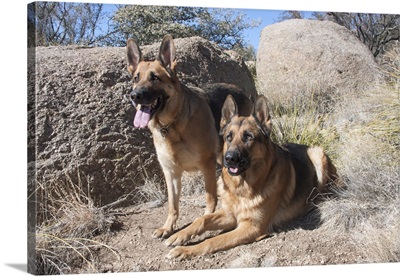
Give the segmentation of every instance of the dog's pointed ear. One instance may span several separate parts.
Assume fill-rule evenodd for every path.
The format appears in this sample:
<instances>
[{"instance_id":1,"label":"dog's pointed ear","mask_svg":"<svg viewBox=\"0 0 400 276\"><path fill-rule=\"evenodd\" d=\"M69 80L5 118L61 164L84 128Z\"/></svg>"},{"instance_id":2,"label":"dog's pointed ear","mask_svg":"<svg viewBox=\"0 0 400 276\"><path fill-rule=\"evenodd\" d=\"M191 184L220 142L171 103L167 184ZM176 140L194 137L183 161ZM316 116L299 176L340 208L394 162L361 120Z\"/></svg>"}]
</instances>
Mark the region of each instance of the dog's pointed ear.
<instances>
[{"instance_id":1,"label":"dog's pointed ear","mask_svg":"<svg viewBox=\"0 0 400 276\"><path fill-rule=\"evenodd\" d=\"M142 61L142 55L139 47L135 41L135 40L131 38L129 39L128 39L126 48L127 54L127 67L128 71L132 76L134 72L135 72L140 61Z\"/></svg>"},{"instance_id":2,"label":"dog's pointed ear","mask_svg":"<svg viewBox=\"0 0 400 276\"><path fill-rule=\"evenodd\" d=\"M221 111L221 115L220 128L221 130L225 128L225 127L228 123L234 116L238 114L238 108L236 103L233 97L229 94L226 98Z\"/></svg>"},{"instance_id":3,"label":"dog's pointed ear","mask_svg":"<svg viewBox=\"0 0 400 276\"><path fill-rule=\"evenodd\" d=\"M261 95L259 95L255 103L253 111L253 115L259 122L264 129L268 132L270 132L272 127L271 124L271 118L269 113L268 102L265 96Z\"/></svg>"},{"instance_id":4,"label":"dog's pointed ear","mask_svg":"<svg viewBox=\"0 0 400 276\"><path fill-rule=\"evenodd\" d=\"M176 60L175 49L175 45L172 36L168 34L164 36L163 40L160 47L158 59L162 64L165 68L171 70L172 73L175 73Z\"/></svg>"}]
</instances>

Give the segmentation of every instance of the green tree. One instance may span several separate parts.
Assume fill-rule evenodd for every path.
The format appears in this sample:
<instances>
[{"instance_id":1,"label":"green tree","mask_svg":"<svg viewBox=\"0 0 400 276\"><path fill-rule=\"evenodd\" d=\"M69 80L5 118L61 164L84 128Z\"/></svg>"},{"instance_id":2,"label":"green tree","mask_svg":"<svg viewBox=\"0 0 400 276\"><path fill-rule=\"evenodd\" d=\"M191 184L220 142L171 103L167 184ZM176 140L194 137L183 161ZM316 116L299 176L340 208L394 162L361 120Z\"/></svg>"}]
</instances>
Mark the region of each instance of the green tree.
<instances>
[{"instance_id":1,"label":"green tree","mask_svg":"<svg viewBox=\"0 0 400 276\"><path fill-rule=\"evenodd\" d=\"M226 49L243 48L247 47L247 43L244 39L244 30L255 28L261 24L261 20L249 20L245 14L245 13L236 11L232 9L209 9L204 13L200 14L197 21L196 30L199 35L211 41L215 42L222 47Z\"/></svg>"},{"instance_id":2,"label":"green tree","mask_svg":"<svg viewBox=\"0 0 400 276\"><path fill-rule=\"evenodd\" d=\"M237 12L231 9L214 9L190 7L160 6L127 5L117 10L113 16L114 28L119 31L114 40L108 43L118 45L125 45L127 38L134 37L140 45L151 44L160 41L165 34L169 33L175 38L195 36L200 36L216 43L226 49L232 49L235 47L243 47L247 46L243 33L247 29L257 27L262 22L259 20L249 20L244 13Z\"/></svg>"},{"instance_id":3,"label":"green tree","mask_svg":"<svg viewBox=\"0 0 400 276\"><path fill-rule=\"evenodd\" d=\"M239 54L243 59L245 61L255 61L257 53L255 47L252 45L249 45L242 47L236 46L231 49L233 50Z\"/></svg>"},{"instance_id":4,"label":"green tree","mask_svg":"<svg viewBox=\"0 0 400 276\"><path fill-rule=\"evenodd\" d=\"M151 44L162 39L163 36L168 33L177 38L196 35L194 24L197 17L204 12L203 8L180 7L172 6L153 6L131 5L127 5L118 9L114 14L112 18L113 23L113 27L116 31L116 34L113 40L109 41L109 44L121 45L125 45L128 38L132 37L141 45Z\"/></svg>"}]
</instances>

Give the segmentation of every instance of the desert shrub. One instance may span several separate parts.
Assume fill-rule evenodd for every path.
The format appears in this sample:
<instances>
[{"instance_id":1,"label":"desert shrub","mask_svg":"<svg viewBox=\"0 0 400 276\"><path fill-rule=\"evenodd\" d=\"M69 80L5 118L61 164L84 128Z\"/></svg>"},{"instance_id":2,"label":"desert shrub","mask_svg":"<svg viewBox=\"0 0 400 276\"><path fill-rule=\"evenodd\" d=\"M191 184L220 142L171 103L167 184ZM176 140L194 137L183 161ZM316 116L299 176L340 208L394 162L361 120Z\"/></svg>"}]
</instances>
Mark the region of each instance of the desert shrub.
<instances>
[{"instance_id":1,"label":"desert shrub","mask_svg":"<svg viewBox=\"0 0 400 276\"><path fill-rule=\"evenodd\" d=\"M386 77L386 82L375 87L361 95L349 95L337 109L334 116L340 140L337 147L338 157L337 162L346 185L346 189L340 190L336 199L326 202L320 206L322 220L324 221L323 227L332 231L349 233L357 246L369 262L398 262L400 258L400 226L399 222L400 190L400 116L399 79L398 69L393 62L390 71L386 69L383 73L391 72Z\"/></svg>"},{"instance_id":2,"label":"desert shrub","mask_svg":"<svg viewBox=\"0 0 400 276\"><path fill-rule=\"evenodd\" d=\"M400 77L400 44L398 41L392 48L383 55L381 62L381 70L383 73L385 77L386 83L387 84L393 88L393 89L398 90L400 89L400 81L399 83Z\"/></svg>"},{"instance_id":3,"label":"desert shrub","mask_svg":"<svg viewBox=\"0 0 400 276\"><path fill-rule=\"evenodd\" d=\"M279 144L290 142L322 146L331 157L346 187L335 190L336 196L324 201L318 205L321 216L322 223L321 227L333 235L347 233L368 262L398 262L400 258L400 225L399 221L400 189L400 93L399 47L388 52L384 58L381 72L384 76L384 82L376 84L367 91L352 91L337 97L327 98L316 95L308 98L303 95L284 102L275 100L270 102L273 127L272 139Z\"/></svg>"}]
</instances>

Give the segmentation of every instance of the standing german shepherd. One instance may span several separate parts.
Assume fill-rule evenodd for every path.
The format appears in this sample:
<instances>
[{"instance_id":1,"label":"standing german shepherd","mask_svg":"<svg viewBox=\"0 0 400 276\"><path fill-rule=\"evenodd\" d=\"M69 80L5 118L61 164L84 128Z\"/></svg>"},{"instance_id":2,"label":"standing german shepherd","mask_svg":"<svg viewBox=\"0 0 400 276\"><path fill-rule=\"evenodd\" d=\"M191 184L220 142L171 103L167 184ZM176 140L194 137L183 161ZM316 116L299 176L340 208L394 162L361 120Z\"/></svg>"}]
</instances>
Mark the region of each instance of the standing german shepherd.
<instances>
[{"instance_id":1,"label":"standing german shepherd","mask_svg":"<svg viewBox=\"0 0 400 276\"><path fill-rule=\"evenodd\" d=\"M219 123L221 115L221 109L227 95L231 94L240 104L239 109L242 114L251 114L252 102L236 87L232 85L217 84L209 87L209 93L198 88L190 88L182 84L178 79L176 70L175 47L171 35L166 35L161 44L158 57L155 61L144 61L139 47L133 39L127 40L127 68L133 79L133 86L130 96L137 109L134 120L134 126L140 128L148 127L152 133L156 152L166 180L168 193L168 216L164 226L156 230L152 236L167 238L173 231L179 214L179 200L181 189L181 180L182 172L199 170L204 174L206 195L206 208L205 213L213 213L217 204L216 177L216 159L219 153L222 158L222 140L219 136Z\"/></svg>"},{"instance_id":2,"label":"standing german shepherd","mask_svg":"<svg viewBox=\"0 0 400 276\"><path fill-rule=\"evenodd\" d=\"M221 189L222 209L212 214L207 214L195 220L191 225L171 236L165 243L169 246L184 245L192 236L200 235L208 230L232 230L191 246L177 246L168 253L168 258L187 258L192 256L212 253L259 240L267 236L273 226L290 220L306 212L309 199L315 191L324 192L328 183L337 180L336 169L321 148L292 144L281 147L273 143L269 136L271 128L266 98L261 96L257 99L252 116L246 117L239 116L237 106L233 98L228 96L222 109L221 130L225 142L223 147L224 165L219 183Z\"/></svg>"}]
</instances>

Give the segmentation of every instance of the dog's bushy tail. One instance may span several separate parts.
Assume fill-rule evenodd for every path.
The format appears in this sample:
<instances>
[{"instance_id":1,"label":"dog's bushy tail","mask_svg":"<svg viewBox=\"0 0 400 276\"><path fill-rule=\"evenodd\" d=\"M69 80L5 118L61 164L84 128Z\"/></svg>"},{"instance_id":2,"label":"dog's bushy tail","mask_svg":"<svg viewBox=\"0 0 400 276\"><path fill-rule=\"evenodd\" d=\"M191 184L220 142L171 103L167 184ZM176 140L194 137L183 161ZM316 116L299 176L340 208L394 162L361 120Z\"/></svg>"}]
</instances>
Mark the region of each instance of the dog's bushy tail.
<instances>
[{"instance_id":1,"label":"dog's bushy tail","mask_svg":"<svg viewBox=\"0 0 400 276\"><path fill-rule=\"evenodd\" d=\"M326 191L329 185L334 185L340 187L342 186L342 182L338 176L336 167L332 163L329 157L324 152L322 148L318 147L311 147L306 151L315 168L317 176L318 183L317 187L319 191Z\"/></svg>"}]
</instances>

